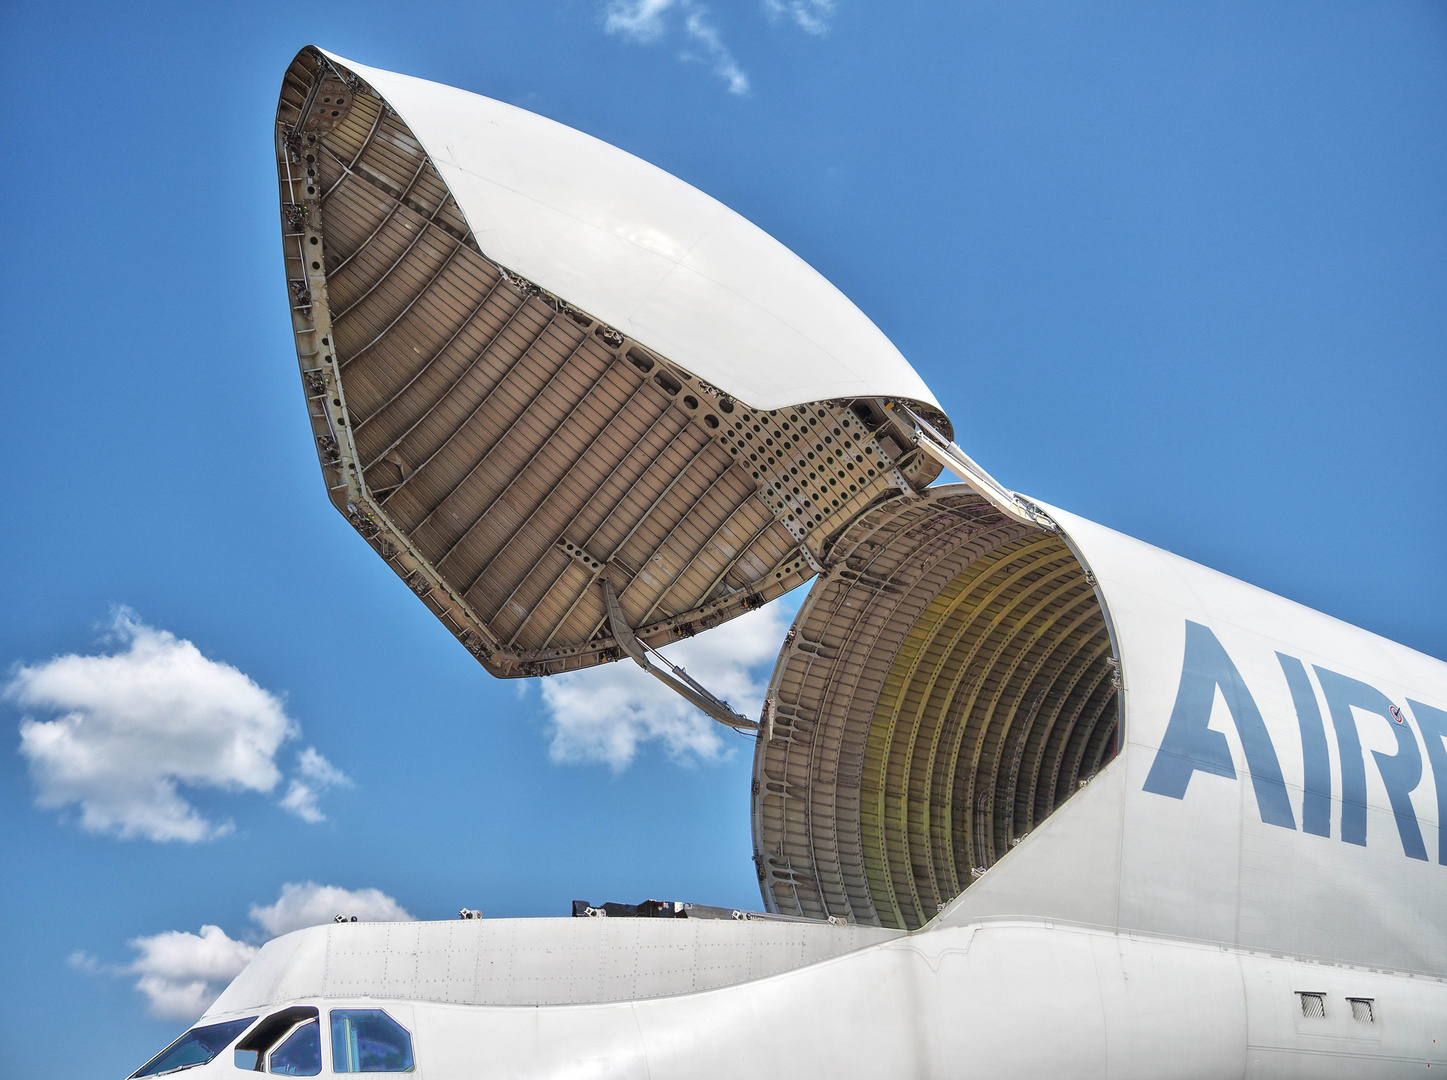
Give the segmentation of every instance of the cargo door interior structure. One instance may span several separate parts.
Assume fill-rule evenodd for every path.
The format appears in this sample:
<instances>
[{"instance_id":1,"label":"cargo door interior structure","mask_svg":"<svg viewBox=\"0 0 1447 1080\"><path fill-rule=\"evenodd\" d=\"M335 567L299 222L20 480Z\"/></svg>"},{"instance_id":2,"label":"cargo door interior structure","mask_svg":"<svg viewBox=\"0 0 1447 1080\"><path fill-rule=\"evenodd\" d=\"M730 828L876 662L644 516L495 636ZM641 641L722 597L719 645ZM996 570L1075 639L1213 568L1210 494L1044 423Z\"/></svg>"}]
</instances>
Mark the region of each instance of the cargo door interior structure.
<instances>
[{"instance_id":1,"label":"cargo door interior structure","mask_svg":"<svg viewBox=\"0 0 1447 1080\"><path fill-rule=\"evenodd\" d=\"M624 659L719 625L815 579L776 665L757 727L752 800L755 863L769 912L907 929L923 925L1115 756L1118 739L1119 666L1095 579L1047 514L971 473L968 458L947 456L952 424L931 402L848 396L761 410L722 391L645 341L637 341L486 251L487 222L471 219L404 118L364 79L316 49L304 49L290 65L278 104L276 149L285 271L305 404L328 497L360 535L483 666L496 677L542 676ZM951 459L966 483L935 485Z\"/></svg>"}]
</instances>

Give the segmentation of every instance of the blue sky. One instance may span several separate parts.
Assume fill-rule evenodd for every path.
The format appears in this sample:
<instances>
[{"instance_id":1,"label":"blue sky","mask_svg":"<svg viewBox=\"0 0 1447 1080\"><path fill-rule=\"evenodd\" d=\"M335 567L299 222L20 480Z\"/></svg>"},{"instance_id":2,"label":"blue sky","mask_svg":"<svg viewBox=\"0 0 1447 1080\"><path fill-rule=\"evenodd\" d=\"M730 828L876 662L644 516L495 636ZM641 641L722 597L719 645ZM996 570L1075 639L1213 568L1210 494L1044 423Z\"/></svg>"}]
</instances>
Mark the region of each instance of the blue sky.
<instances>
[{"instance_id":1,"label":"blue sky","mask_svg":"<svg viewBox=\"0 0 1447 1080\"><path fill-rule=\"evenodd\" d=\"M125 1075L186 1024L183 1013L267 936L343 907L378 916L565 915L569 901L668 898L757 907L748 831L749 745L609 670L550 688L491 680L374 556L324 500L295 373L279 247L270 128L283 69L302 44L512 101L610 141L696 184L770 231L841 287L901 347L952 414L962 446L1006 484L1433 654L1447 657L1447 566L1447 12L1437 3L878 4L852 0L545 0L518 3L0 5L7 186L0 271L0 452L9 478L0 579L0 729L10 748L0 756L1 1066L65 1078ZM741 701L758 692L789 616L788 601L694 659Z\"/></svg>"}]
</instances>

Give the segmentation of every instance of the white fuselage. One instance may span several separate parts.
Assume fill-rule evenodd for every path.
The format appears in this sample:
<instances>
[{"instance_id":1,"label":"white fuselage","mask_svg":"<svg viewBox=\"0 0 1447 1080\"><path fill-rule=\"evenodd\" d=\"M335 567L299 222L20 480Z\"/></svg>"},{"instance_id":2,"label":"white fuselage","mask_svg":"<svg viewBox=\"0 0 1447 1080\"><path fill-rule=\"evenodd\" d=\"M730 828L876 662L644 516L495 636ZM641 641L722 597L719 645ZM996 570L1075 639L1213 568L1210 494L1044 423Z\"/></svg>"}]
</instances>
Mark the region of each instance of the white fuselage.
<instances>
[{"instance_id":1,"label":"white fuselage","mask_svg":"<svg viewBox=\"0 0 1447 1080\"><path fill-rule=\"evenodd\" d=\"M1031 920L1000 920L970 926L930 928L761 979L695 993L628 1001L542 1005L473 1005L411 999L335 996L291 1000L287 1004L385 1009L413 1033L417 1076L435 1080L554 1078L613 1080L684 1080L816 1076L840 1080L1058 1076L1153 1080L1175 1077L1396 1077L1447 1067L1447 979L1258 953L1242 949ZM228 1053L192 1075L236 1076ZM1303 1016L1302 993L1321 994L1324 1017Z\"/></svg>"},{"instance_id":2,"label":"white fuselage","mask_svg":"<svg viewBox=\"0 0 1447 1080\"><path fill-rule=\"evenodd\" d=\"M365 1060L431 1080L651 1080L1356 1077L1420 1076L1447 1059L1447 664L1089 521L1005 491L952 446L934 395L877 327L800 259L716 201L620 150L509 105L305 49L289 67L277 113L278 193L298 359L319 463L336 507L488 670L511 677L574 669L708 628L818 574L811 598L788 640L759 725L754 865L771 914L814 918L476 920L315 926L269 942L187 1036L154 1060L156 1075L193 1045L217 1055L189 1075L235 1078L239 1068L318 1076ZM530 303L535 336L489 335L447 353L498 293L509 305L487 317L504 329ZM1059 763L1091 700L1096 702L1071 765L1016 778L1023 753ZM923 470L911 447L928 434L944 457ZM928 489L943 462L968 483ZM1046 698L1053 728L1032 727Z\"/></svg>"}]
</instances>

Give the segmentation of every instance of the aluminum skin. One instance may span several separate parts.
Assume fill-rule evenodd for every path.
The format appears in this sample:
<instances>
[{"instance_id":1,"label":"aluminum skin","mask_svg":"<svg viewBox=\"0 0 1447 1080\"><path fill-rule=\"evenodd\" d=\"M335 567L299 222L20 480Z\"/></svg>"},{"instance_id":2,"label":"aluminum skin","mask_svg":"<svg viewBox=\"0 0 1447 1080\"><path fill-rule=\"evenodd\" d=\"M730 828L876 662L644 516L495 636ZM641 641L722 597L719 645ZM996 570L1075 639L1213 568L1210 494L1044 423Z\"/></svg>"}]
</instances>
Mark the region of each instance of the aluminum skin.
<instances>
[{"instance_id":1,"label":"aluminum skin","mask_svg":"<svg viewBox=\"0 0 1447 1080\"><path fill-rule=\"evenodd\" d=\"M517 1004L471 1005L437 998L477 983L473 968L461 978L438 977L439 954L421 953L422 969L394 977L393 996L366 994L337 985L331 993L297 998L285 969L270 1006L256 990L271 965L284 969L298 951L325 951L324 937L363 929L356 926L298 931L265 947L246 986L228 992L205 1019L252 1015L285 1004L383 1009L412 1033L417 1076L432 1078L607 1078L611 1080L719 1080L740 1075L933 1078L1069 1076L1131 1080L1214 1077L1413 1077L1447 1065L1442 1040L1447 982L1347 965L1312 963L1241 949L1027 919L999 919L965 926L933 928L741 984L680 994L573 1004L527 1004L538 987L524 972L498 981L493 994ZM569 920L520 920L499 927L540 944ZM234 1077L238 1072L225 1053L193 1075ZM1325 1003L1322 1018L1302 1018L1300 993L1319 994ZM759 923L738 923L732 951L746 954ZM532 962L559 975L571 958L559 949ZM1355 1019L1350 1000L1371 1002L1373 1022ZM567 931L583 967L596 955ZM654 935L640 932L635 949Z\"/></svg>"},{"instance_id":2,"label":"aluminum skin","mask_svg":"<svg viewBox=\"0 0 1447 1080\"><path fill-rule=\"evenodd\" d=\"M885 335L834 286L776 240L727 207L670 174L598 139L523 109L455 88L362 65L328 53L336 63L366 80L400 114L439 170L489 257L667 356L700 377L759 410L836 398L890 395L937 406L933 394Z\"/></svg>"},{"instance_id":3,"label":"aluminum skin","mask_svg":"<svg viewBox=\"0 0 1447 1080\"><path fill-rule=\"evenodd\" d=\"M1447 664L1069 513L1033 502L1043 517L997 543L1066 548L1102 617L1114 678L1115 752L1021 836L1014 836L917 930L811 922L552 919L416 924L340 924L303 930L268 943L200 1022L265 1014L289 1006L384 1009L413 1036L416 1076L437 1080L548 1078L674 1080L732 1077L931 1078L1075 1076L1121 1079L1418 1076L1447 1066ZM856 393L935 401L872 326L834 339L818 328L841 310L828 284L753 227L678 181L586 136L480 97L336 60L384 94L423 142L487 252L756 408ZM819 549L817 591L844 577L888 594L828 544ZM878 515L963 495L904 489ZM745 281L757 266L780 305L770 309ZM236 1076L229 1050L191 1076ZM786 815L780 828L808 841L811 823ZM980 529L1003 528L976 499ZM928 531L944 515L923 514L912 528ZM808 345L790 351L790 323ZM323 1023L323 1075L332 1060Z\"/></svg>"}]
</instances>

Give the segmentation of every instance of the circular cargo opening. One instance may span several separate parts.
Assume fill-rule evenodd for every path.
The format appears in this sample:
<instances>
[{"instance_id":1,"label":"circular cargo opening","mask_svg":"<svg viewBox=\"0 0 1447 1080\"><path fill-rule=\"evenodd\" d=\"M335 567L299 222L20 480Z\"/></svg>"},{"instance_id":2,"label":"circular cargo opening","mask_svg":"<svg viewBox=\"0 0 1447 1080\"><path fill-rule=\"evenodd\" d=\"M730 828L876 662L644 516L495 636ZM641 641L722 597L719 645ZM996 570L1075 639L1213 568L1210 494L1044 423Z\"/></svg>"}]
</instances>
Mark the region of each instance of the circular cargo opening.
<instances>
[{"instance_id":1,"label":"circular cargo opening","mask_svg":"<svg viewBox=\"0 0 1447 1080\"><path fill-rule=\"evenodd\" d=\"M911 929L921 926L1080 788L1117 751L1118 680L1107 620L1090 575L1060 535L1009 520L962 484L880 506L861 518L833 545L833 570L815 584L790 633L773 676L756 758L753 806L756 855L765 904L773 911Z\"/></svg>"}]
</instances>

